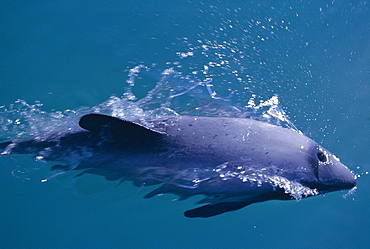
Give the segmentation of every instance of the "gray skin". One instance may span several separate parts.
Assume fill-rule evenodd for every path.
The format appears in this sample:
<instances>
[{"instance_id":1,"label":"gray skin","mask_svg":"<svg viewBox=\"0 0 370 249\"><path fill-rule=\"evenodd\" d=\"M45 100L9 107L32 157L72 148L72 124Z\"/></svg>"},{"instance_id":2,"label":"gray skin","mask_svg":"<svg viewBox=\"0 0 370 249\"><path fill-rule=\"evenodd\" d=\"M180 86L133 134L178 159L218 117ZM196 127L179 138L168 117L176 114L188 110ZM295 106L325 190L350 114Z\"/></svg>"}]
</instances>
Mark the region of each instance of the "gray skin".
<instances>
[{"instance_id":1,"label":"gray skin","mask_svg":"<svg viewBox=\"0 0 370 249\"><path fill-rule=\"evenodd\" d=\"M89 114L82 117L79 123L80 127L84 129L79 132L42 140L31 140L15 143L3 143L3 154L34 154L48 161L62 161L64 165L55 165L52 170L80 170L79 175L91 173L105 176L107 180L131 181L137 186L161 184L158 188L149 193L144 197L149 198L158 194L168 193L177 194L181 200L196 195L205 195L206 197L197 203L208 203L206 205L184 212L186 217L209 217L239 209L253 203L276 199L281 200L293 199L295 193L302 197L340 190L350 189L356 186L356 182L350 170L331 153L309 138L295 131L252 119L221 117L177 116L163 120L155 120L156 130L131 122L100 114ZM297 193L297 187L303 191Z\"/></svg>"}]
</instances>

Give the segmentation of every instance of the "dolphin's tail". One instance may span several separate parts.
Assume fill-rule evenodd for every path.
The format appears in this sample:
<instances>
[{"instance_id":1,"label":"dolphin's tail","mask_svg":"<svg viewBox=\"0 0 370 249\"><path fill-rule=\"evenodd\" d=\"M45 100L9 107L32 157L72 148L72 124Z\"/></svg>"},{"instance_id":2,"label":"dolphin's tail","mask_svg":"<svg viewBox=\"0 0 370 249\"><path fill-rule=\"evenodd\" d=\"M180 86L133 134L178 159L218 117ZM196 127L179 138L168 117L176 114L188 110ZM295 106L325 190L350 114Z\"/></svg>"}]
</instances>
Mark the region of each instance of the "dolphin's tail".
<instances>
[{"instance_id":1,"label":"dolphin's tail","mask_svg":"<svg viewBox=\"0 0 370 249\"><path fill-rule=\"evenodd\" d=\"M1 155L8 146L9 145L13 142L7 141L5 142L0 142L0 153Z\"/></svg>"},{"instance_id":2,"label":"dolphin's tail","mask_svg":"<svg viewBox=\"0 0 370 249\"><path fill-rule=\"evenodd\" d=\"M43 141L30 140L26 141L20 142L19 143L7 141L3 142L0 142L0 155L15 154L36 154L43 149L55 144L55 142L47 141Z\"/></svg>"}]
</instances>

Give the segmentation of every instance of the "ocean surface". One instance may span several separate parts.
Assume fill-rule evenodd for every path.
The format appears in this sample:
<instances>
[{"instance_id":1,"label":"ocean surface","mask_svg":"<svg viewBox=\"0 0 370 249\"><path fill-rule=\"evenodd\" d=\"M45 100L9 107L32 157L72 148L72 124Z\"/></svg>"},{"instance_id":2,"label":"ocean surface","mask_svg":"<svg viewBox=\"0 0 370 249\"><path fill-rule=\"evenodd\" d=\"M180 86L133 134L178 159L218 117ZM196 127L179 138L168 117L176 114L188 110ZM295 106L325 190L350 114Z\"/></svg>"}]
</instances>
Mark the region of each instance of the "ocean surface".
<instances>
[{"instance_id":1,"label":"ocean surface","mask_svg":"<svg viewBox=\"0 0 370 249\"><path fill-rule=\"evenodd\" d=\"M0 2L0 140L22 138L44 132L54 125L49 117L61 117L95 108L106 108L116 98L135 101L147 98L146 112L161 107L181 114L200 106L199 114L240 115L252 98L258 103L277 96L284 111L298 129L337 155L357 176L358 185L355 191L336 192L297 201L272 201L255 204L237 211L206 219L189 219L182 216L184 211L195 207L195 198L177 202L175 196L167 195L146 199L142 198L151 188L136 188L129 182L118 184L93 175L77 178L72 174L50 175L50 163L36 161L29 155L0 155L0 248L337 248L369 248L370 242L370 48L370 21L369 4L367 0L250 1L141 1L4 1ZM217 107L204 105L209 99L219 101ZM144 109L129 109L131 117ZM23 126L25 116L29 122Z\"/></svg>"}]
</instances>

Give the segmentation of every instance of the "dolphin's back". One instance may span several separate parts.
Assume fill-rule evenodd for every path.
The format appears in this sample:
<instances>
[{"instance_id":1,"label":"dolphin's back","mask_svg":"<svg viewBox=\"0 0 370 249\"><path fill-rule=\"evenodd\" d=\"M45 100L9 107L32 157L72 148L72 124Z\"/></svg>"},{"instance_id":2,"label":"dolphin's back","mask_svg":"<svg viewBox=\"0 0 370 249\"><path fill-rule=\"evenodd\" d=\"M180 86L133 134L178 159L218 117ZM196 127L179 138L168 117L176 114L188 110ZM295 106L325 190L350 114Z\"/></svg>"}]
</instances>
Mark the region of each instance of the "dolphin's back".
<instances>
[{"instance_id":1,"label":"dolphin's back","mask_svg":"<svg viewBox=\"0 0 370 249\"><path fill-rule=\"evenodd\" d=\"M289 167L287 158L291 166L306 163L308 158L316 143L310 139L295 131L267 123L251 119L239 118L206 117L182 116L175 125L167 127L166 132L170 136L171 143L179 147L187 148L189 154L200 155L211 160L218 159L217 163L234 162L238 161L242 163L252 162L267 165L272 162L277 166L284 164Z\"/></svg>"}]
</instances>

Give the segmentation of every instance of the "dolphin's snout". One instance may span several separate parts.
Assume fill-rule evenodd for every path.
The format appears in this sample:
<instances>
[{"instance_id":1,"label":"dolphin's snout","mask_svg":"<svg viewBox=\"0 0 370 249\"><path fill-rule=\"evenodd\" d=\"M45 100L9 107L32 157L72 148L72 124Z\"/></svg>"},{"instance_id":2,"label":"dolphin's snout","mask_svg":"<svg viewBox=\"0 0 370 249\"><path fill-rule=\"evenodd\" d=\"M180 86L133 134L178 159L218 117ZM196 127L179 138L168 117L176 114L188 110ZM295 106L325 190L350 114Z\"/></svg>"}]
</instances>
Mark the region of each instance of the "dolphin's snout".
<instances>
[{"instance_id":1,"label":"dolphin's snout","mask_svg":"<svg viewBox=\"0 0 370 249\"><path fill-rule=\"evenodd\" d=\"M351 171L350 177L349 175L348 179L346 179L343 189L350 189L354 188L357 184L356 178Z\"/></svg>"}]
</instances>

